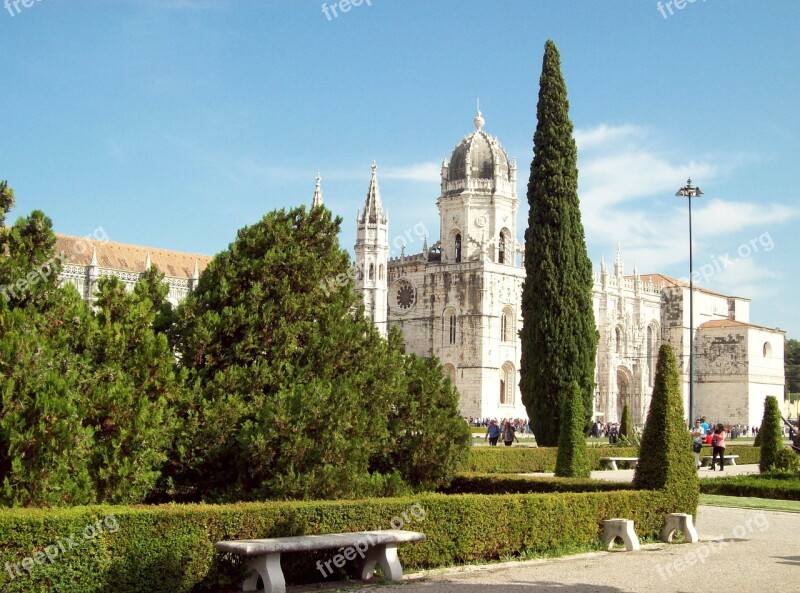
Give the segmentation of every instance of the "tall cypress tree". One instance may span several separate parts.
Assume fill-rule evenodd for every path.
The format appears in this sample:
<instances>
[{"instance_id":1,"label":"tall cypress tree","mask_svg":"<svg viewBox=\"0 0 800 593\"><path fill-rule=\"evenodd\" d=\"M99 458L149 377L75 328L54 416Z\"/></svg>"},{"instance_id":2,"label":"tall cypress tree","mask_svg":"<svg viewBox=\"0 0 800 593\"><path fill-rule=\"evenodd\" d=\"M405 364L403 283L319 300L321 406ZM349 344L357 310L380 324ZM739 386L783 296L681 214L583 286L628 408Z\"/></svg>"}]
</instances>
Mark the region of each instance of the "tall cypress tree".
<instances>
[{"instance_id":1,"label":"tall cypress tree","mask_svg":"<svg viewBox=\"0 0 800 593\"><path fill-rule=\"evenodd\" d=\"M586 249L577 191L577 150L568 111L567 89L560 69L560 56L553 41L547 40L545 47L537 112L538 123L534 137L534 153L527 194L530 207L525 256L526 278L523 289L522 313L524 322L521 334L522 348L520 389L538 445L555 446L558 442L561 410L571 382L576 381L581 389L587 422L593 409L594 371L597 337L591 297L592 270Z\"/></svg>"}]
</instances>

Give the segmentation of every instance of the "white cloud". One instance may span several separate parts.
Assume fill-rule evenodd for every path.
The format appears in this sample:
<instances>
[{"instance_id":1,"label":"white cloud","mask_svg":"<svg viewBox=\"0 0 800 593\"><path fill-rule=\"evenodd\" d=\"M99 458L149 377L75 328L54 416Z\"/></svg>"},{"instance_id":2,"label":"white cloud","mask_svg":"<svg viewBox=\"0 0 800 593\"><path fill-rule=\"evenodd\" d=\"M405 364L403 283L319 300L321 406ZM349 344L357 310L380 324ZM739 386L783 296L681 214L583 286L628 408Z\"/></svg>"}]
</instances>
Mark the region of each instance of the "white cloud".
<instances>
[{"instance_id":1,"label":"white cloud","mask_svg":"<svg viewBox=\"0 0 800 593\"><path fill-rule=\"evenodd\" d=\"M632 125L612 126L601 124L593 128L581 129L575 129L573 134L579 151L590 150L599 147L606 147L609 143L616 142L622 139L629 138L640 138L646 135L646 129Z\"/></svg>"},{"instance_id":2,"label":"white cloud","mask_svg":"<svg viewBox=\"0 0 800 593\"><path fill-rule=\"evenodd\" d=\"M379 171L380 177L388 179L395 179L419 182L439 182L441 174L441 165L433 162L426 162L415 164L404 167L388 167L382 171Z\"/></svg>"},{"instance_id":3,"label":"white cloud","mask_svg":"<svg viewBox=\"0 0 800 593\"><path fill-rule=\"evenodd\" d=\"M607 264L613 260L617 242L621 244L629 273L635 259L641 272L662 272L688 260L688 228L686 203L673 196L689 176L707 186L711 181L733 175L742 163L758 157L723 153L698 159L681 161L680 153L673 149L663 149L650 131L644 128L630 125L615 126L603 125L575 131L579 147L579 189L583 221L588 242L593 251L606 254ZM704 197L700 202L693 202L695 259L722 237L752 229L754 238L768 230L769 225L780 224L800 214L800 209L776 202L758 203Z\"/></svg>"}]
</instances>

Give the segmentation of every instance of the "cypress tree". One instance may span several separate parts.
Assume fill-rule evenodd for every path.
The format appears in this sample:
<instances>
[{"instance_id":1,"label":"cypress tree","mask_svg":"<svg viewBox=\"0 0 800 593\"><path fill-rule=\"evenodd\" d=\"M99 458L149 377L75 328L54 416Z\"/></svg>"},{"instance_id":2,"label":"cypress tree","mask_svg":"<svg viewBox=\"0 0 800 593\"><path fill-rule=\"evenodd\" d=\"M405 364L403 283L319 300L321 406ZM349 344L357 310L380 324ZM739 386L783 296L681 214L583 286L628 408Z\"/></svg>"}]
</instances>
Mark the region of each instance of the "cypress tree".
<instances>
[{"instance_id":1,"label":"cypress tree","mask_svg":"<svg viewBox=\"0 0 800 593\"><path fill-rule=\"evenodd\" d=\"M539 446L555 446L558 442L561 410L572 381L577 381L583 397L584 420L587 424L593 408L595 354L598 341L591 298L592 268L587 254L577 191L577 150L568 111L567 89L560 69L560 57L554 42L548 39L545 47L537 111L538 120L534 138L534 153L527 193L530 208L525 253L526 278L523 286L520 389Z\"/></svg>"},{"instance_id":2,"label":"cypress tree","mask_svg":"<svg viewBox=\"0 0 800 593\"><path fill-rule=\"evenodd\" d=\"M692 440L685 423L678 365L673 349L667 344L662 344L659 353L652 398L641 440L638 464L635 471L633 482L638 489L662 489L672 496L680 512L694 513L699 499L699 483L692 450Z\"/></svg>"},{"instance_id":3,"label":"cypress tree","mask_svg":"<svg viewBox=\"0 0 800 593\"><path fill-rule=\"evenodd\" d=\"M626 401L623 408L622 417L619 430L619 434L620 438L625 437L623 438L628 439L633 429L632 426L632 421L629 406Z\"/></svg>"},{"instance_id":4,"label":"cypress tree","mask_svg":"<svg viewBox=\"0 0 800 593\"><path fill-rule=\"evenodd\" d=\"M760 429L758 435L760 438L760 456L759 467L761 472L766 472L775 469L776 462L779 451L783 448L781 430L781 416L778 401L775 396L766 396L764 403L764 412Z\"/></svg>"},{"instance_id":5,"label":"cypress tree","mask_svg":"<svg viewBox=\"0 0 800 593\"><path fill-rule=\"evenodd\" d=\"M592 474L586 451L586 436L584 430L583 395L577 382L572 382L569 397L565 398L562 414L562 423L560 431L555 475L559 477L565 477L588 478Z\"/></svg>"}]
</instances>

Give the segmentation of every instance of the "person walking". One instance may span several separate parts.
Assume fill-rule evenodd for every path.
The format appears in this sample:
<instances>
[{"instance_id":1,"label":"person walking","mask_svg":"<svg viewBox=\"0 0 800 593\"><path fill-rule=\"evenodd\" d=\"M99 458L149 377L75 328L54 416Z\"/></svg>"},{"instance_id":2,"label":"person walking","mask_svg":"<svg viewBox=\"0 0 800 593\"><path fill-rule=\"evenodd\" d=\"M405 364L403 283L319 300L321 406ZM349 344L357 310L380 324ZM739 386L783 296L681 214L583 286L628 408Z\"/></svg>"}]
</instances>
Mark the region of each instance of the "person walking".
<instances>
[{"instance_id":1,"label":"person walking","mask_svg":"<svg viewBox=\"0 0 800 593\"><path fill-rule=\"evenodd\" d=\"M700 453L702 449L703 441L705 434L705 430L703 429L701 420L697 419L694 426L691 431L693 441L692 445L696 463L696 468L700 470L701 464L700 457Z\"/></svg>"},{"instance_id":2,"label":"person walking","mask_svg":"<svg viewBox=\"0 0 800 593\"><path fill-rule=\"evenodd\" d=\"M504 444L506 447L512 446L514 440L518 441L513 424L509 421L507 421L504 426L502 432Z\"/></svg>"},{"instance_id":3,"label":"person walking","mask_svg":"<svg viewBox=\"0 0 800 593\"><path fill-rule=\"evenodd\" d=\"M496 446L501 432L495 421L491 420L488 427L485 437L485 441L488 438L490 446Z\"/></svg>"},{"instance_id":4,"label":"person walking","mask_svg":"<svg viewBox=\"0 0 800 593\"><path fill-rule=\"evenodd\" d=\"M712 439L712 459L710 468L713 472L715 469L715 461L718 455L719 459L720 470L724 472L724 454L726 446L725 437L726 439L726 433L723 424L720 423L716 425Z\"/></svg>"}]
</instances>

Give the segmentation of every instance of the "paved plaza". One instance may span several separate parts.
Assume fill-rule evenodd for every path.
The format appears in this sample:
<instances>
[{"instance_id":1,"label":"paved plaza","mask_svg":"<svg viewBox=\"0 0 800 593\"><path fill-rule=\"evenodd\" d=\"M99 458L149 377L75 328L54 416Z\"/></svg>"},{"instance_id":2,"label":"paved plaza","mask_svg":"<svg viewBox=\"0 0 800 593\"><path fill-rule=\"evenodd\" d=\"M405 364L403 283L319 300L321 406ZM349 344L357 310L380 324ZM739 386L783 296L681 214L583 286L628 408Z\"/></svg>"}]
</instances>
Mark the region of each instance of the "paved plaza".
<instances>
[{"instance_id":1,"label":"paved plaza","mask_svg":"<svg viewBox=\"0 0 800 593\"><path fill-rule=\"evenodd\" d=\"M730 593L800 593L800 513L791 513L705 506L701 505L698 511L697 527L701 540L698 544L647 544L638 552L597 552L553 559L451 568L408 575L404 583L370 588L373 593L377 591L412 593L485 593L490 590L506 593L693 593L708 590Z\"/></svg>"}]
</instances>

